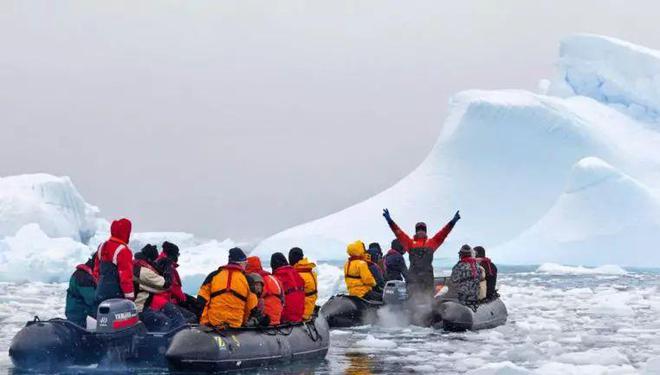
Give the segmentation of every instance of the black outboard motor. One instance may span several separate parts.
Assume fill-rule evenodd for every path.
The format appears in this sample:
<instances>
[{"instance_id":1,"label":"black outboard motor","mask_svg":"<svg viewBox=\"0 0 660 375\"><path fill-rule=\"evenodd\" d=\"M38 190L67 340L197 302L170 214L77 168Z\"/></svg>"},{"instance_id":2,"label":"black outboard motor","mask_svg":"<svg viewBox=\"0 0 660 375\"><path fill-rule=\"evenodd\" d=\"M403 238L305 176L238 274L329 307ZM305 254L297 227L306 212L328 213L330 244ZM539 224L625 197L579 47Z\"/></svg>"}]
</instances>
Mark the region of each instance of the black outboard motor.
<instances>
[{"instance_id":1,"label":"black outboard motor","mask_svg":"<svg viewBox=\"0 0 660 375\"><path fill-rule=\"evenodd\" d=\"M408 294L406 284L404 281L396 280L389 280L385 285L383 293L383 301L385 305L392 307L392 306L403 307L408 298Z\"/></svg>"},{"instance_id":2,"label":"black outboard motor","mask_svg":"<svg viewBox=\"0 0 660 375\"><path fill-rule=\"evenodd\" d=\"M97 319L96 338L106 349L107 356L103 359L110 365L123 362L135 356L138 336L143 336L146 332L146 327L139 320L136 306L132 301L125 299L109 299L100 304L97 311Z\"/></svg>"}]
</instances>

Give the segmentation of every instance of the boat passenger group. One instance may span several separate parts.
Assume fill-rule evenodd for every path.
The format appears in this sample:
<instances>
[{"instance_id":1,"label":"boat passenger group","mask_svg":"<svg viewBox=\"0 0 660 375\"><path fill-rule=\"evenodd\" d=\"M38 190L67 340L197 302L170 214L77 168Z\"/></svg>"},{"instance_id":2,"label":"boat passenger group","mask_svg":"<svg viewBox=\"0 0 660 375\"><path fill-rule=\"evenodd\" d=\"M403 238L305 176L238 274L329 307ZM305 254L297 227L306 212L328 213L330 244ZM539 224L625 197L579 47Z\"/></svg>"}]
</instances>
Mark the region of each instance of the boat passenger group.
<instances>
[{"instance_id":1,"label":"boat passenger group","mask_svg":"<svg viewBox=\"0 0 660 375\"><path fill-rule=\"evenodd\" d=\"M139 318L150 331L167 331L188 323L198 323L218 328L258 327L300 322L311 319L317 310L316 303L318 292L316 265L306 259L302 249L294 246L286 256L279 252L272 254L270 261L271 273L264 270L259 257L246 255L240 248L230 248L227 264L210 273L203 282L196 297L184 294L178 271L179 246L166 241L162 245L160 254L156 245L148 244L134 255L128 245L132 226L128 218L112 222L110 239L102 243L86 263L77 266L70 279L67 295L65 313L68 320L84 327L89 317L94 318L99 304L107 299L120 298L134 300ZM395 235L391 248L384 257L379 243L371 243L367 249L361 240L347 245L348 259L344 267L345 282L349 294L368 300L381 301L385 283L390 280L405 280L411 298L432 297L436 293L432 262L434 252L443 242L460 218L459 213L433 237L427 238L426 223L417 223L412 238L399 228L385 208L383 215ZM496 296L497 267L485 256L485 248L463 245L459 252L459 261L453 268L449 283L449 294L465 305L473 305ZM406 266L403 256L407 251L411 268Z\"/></svg>"}]
</instances>

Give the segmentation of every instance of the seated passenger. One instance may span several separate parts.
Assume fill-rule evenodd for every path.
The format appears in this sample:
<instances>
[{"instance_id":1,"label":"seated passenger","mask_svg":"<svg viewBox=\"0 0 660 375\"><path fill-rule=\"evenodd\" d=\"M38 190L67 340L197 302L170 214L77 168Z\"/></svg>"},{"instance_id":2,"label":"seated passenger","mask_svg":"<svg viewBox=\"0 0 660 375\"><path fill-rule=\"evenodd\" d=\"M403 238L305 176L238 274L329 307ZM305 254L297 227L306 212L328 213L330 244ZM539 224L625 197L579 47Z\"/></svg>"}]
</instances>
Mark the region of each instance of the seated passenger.
<instances>
[{"instance_id":1,"label":"seated passenger","mask_svg":"<svg viewBox=\"0 0 660 375\"><path fill-rule=\"evenodd\" d=\"M86 320L87 316L96 317L96 312L95 293L97 282L93 272L96 255L93 254L85 263L77 266L70 278L69 285L67 292L65 310L65 315L68 320L82 327L86 327Z\"/></svg>"},{"instance_id":2,"label":"seated passenger","mask_svg":"<svg viewBox=\"0 0 660 375\"><path fill-rule=\"evenodd\" d=\"M318 297L316 265L308 260L304 255L303 250L297 247L293 247L289 252L288 258L289 262L299 274L304 281L305 297L305 306L303 316L303 320L309 320L313 315L316 305L316 301Z\"/></svg>"},{"instance_id":3,"label":"seated passenger","mask_svg":"<svg viewBox=\"0 0 660 375\"><path fill-rule=\"evenodd\" d=\"M497 281L497 276L498 270L495 264L486 256L485 252L485 248L481 246L477 246L474 248L477 259L477 262L485 269L486 273L486 299L489 300L497 297L496 285Z\"/></svg>"},{"instance_id":4,"label":"seated passenger","mask_svg":"<svg viewBox=\"0 0 660 375\"><path fill-rule=\"evenodd\" d=\"M173 304L169 302L159 306L154 306L152 302L156 296L166 292L171 286L171 281L162 275L162 271L156 268L155 262L159 252L155 245L147 244L139 252L134 255L134 261L133 266L136 297L135 302L140 319L149 331L167 331L185 324L185 318Z\"/></svg>"},{"instance_id":5,"label":"seated passenger","mask_svg":"<svg viewBox=\"0 0 660 375\"><path fill-rule=\"evenodd\" d=\"M383 276L383 269L379 265L381 262L381 257L382 253L380 250L380 245L378 248L370 247L367 251L365 258L369 266L369 270L376 281L376 287L373 289L376 291L382 293L385 286L385 279Z\"/></svg>"},{"instance_id":6,"label":"seated passenger","mask_svg":"<svg viewBox=\"0 0 660 375\"><path fill-rule=\"evenodd\" d=\"M451 279L451 289L454 289L456 295L459 302L465 305L473 306L478 304L479 282L479 272L476 260L473 256L472 250L469 245L463 245L459 252L460 261L453 267L450 279Z\"/></svg>"},{"instance_id":7,"label":"seated passenger","mask_svg":"<svg viewBox=\"0 0 660 375\"><path fill-rule=\"evenodd\" d=\"M391 243L391 248L385 256L384 259L385 281L396 280L405 281L407 277L408 271L403 255L405 251L398 239L394 239Z\"/></svg>"},{"instance_id":8,"label":"seated passenger","mask_svg":"<svg viewBox=\"0 0 660 375\"><path fill-rule=\"evenodd\" d=\"M99 245L97 252L97 257L94 267L94 275L97 280L96 297L96 306L107 299L116 298L123 298L133 300L135 297L133 287L133 254L128 245L132 228L132 223L127 219L123 218L112 222L110 229L111 235L109 239Z\"/></svg>"},{"instance_id":9,"label":"seated passenger","mask_svg":"<svg viewBox=\"0 0 660 375\"><path fill-rule=\"evenodd\" d=\"M262 296L264 285L264 280L258 273L250 273L247 277L251 293L248 298L245 320L245 327L267 327L270 323L270 318L263 312L265 311L264 302Z\"/></svg>"},{"instance_id":10,"label":"seated passenger","mask_svg":"<svg viewBox=\"0 0 660 375\"><path fill-rule=\"evenodd\" d=\"M280 323L283 309L284 297L283 289L279 281L267 271L263 270L260 259L255 256L247 257L247 265L246 272L250 274L253 273L259 274L262 278L264 282L262 297L264 302L264 314L269 317L270 325L279 325Z\"/></svg>"},{"instance_id":11,"label":"seated passenger","mask_svg":"<svg viewBox=\"0 0 660 375\"><path fill-rule=\"evenodd\" d=\"M487 290L486 273L485 269L477 262L478 269L479 273L479 287L478 300L481 301L486 299L487 294Z\"/></svg>"},{"instance_id":12,"label":"seated passenger","mask_svg":"<svg viewBox=\"0 0 660 375\"><path fill-rule=\"evenodd\" d=\"M196 298L183 293L181 279L177 269L180 252L178 246L165 240L162 245L162 251L155 262L156 266L162 271L164 277L172 282L167 291L155 296L152 305L157 311L168 303L172 303L180 312L185 318L187 322L192 323L197 321L203 307L198 306Z\"/></svg>"},{"instance_id":13,"label":"seated passenger","mask_svg":"<svg viewBox=\"0 0 660 375\"><path fill-rule=\"evenodd\" d=\"M369 300L378 301L382 301L382 294L373 290L376 285L376 281L373 276L366 261L366 250L363 241L357 241L347 245L347 251L349 258L345 264L344 268L345 280L349 295L358 297Z\"/></svg>"},{"instance_id":14,"label":"seated passenger","mask_svg":"<svg viewBox=\"0 0 660 375\"><path fill-rule=\"evenodd\" d=\"M273 276L275 276L284 290L285 300L284 306L281 318L281 323L295 323L303 321L305 299L304 286L304 281L295 269L289 265L286 257L282 253L276 252L271 257L270 264L273 271Z\"/></svg>"},{"instance_id":15,"label":"seated passenger","mask_svg":"<svg viewBox=\"0 0 660 375\"><path fill-rule=\"evenodd\" d=\"M209 274L204 281L198 292L198 300L205 306L201 315L200 324L221 328L238 328L244 325L248 299L251 294L246 276L244 271L247 263L245 253L239 248L233 248L229 250L228 264Z\"/></svg>"},{"instance_id":16,"label":"seated passenger","mask_svg":"<svg viewBox=\"0 0 660 375\"><path fill-rule=\"evenodd\" d=\"M383 253L380 244L377 242L372 242L374 243L370 243L367 249L367 253L371 255L372 259L372 262L376 263L381 270L385 269L384 268L383 259Z\"/></svg>"}]
</instances>

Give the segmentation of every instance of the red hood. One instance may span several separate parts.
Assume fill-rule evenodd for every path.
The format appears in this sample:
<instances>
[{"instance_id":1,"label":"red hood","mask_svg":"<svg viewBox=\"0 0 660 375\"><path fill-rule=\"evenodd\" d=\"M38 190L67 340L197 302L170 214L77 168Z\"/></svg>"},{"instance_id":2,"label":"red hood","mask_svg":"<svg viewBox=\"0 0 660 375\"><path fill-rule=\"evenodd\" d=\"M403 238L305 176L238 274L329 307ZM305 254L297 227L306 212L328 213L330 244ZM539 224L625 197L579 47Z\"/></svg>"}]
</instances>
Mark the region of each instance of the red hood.
<instances>
[{"instance_id":1,"label":"red hood","mask_svg":"<svg viewBox=\"0 0 660 375\"><path fill-rule=\"evenodd\" d=\"M251 256L247 258L247 263L246 272L249 273L258 273L259 271L263 271L263 268L260 260L261 259L256 256Z\"/></svg>"},{"instance_id":2,"label":"red hood","mask_svg":"<svg viewBox=\"0 0 660 375\"><path fill-rule=\"evenodd\" d=\"M132 226L131 220L124 218L117 220L113 221L110 228L111 236L121 241L125 244L129 243Z\"/></svg>"}]
</instances>

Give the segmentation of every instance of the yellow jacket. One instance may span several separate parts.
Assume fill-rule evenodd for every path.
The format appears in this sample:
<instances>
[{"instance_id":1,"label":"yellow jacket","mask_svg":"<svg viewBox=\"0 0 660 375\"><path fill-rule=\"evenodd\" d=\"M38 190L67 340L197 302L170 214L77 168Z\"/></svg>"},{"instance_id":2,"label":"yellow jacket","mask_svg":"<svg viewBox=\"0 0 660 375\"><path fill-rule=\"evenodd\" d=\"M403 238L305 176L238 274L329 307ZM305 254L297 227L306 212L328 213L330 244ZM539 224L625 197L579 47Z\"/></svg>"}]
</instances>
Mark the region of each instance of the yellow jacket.
<instances>
[{"instance_id":1,"label":"yellow jacket","mask_svg":"<svg viewBox=\"0 0 660 375\"><path fill-rule=\"evenodd\" d=\"M345 281L349 294L348 295L362 297L366 294L376 285L376 281L370 271L367 262L364 260L366 252L365 246L362 241L357 241L347 245L347 251L349 258L344 267Z\"/></svg>"},{"instance_id":2,"label":"yellow jacket","mask_svg":"<svg viewBox=\"0 0 660 375\"><path fill-rule=\"evenodd\" d=\"M308 260L307 258L303 258L294 265L293 266L295 270L299 273L304 282L305 298L303 318L305 320L310 319L314 311L318 295L317 284L318 286L317 278L316 265Z\"/></svg>"},{"instance_id":3,"label":"yellow jacket","mask_svg":"<svg viewBox=\"0 0 660 375\"><path fill-rule=\"evenodd\" d=\"M209 274L200 288L198 294L206 303L200 319L200 324L215 326L228 326L234 328L240 327L244 324L249 313L248 301L256 298L250 298L251 294L246 276L241 268L232 263Z\"/></svg>"}]
</instances>

